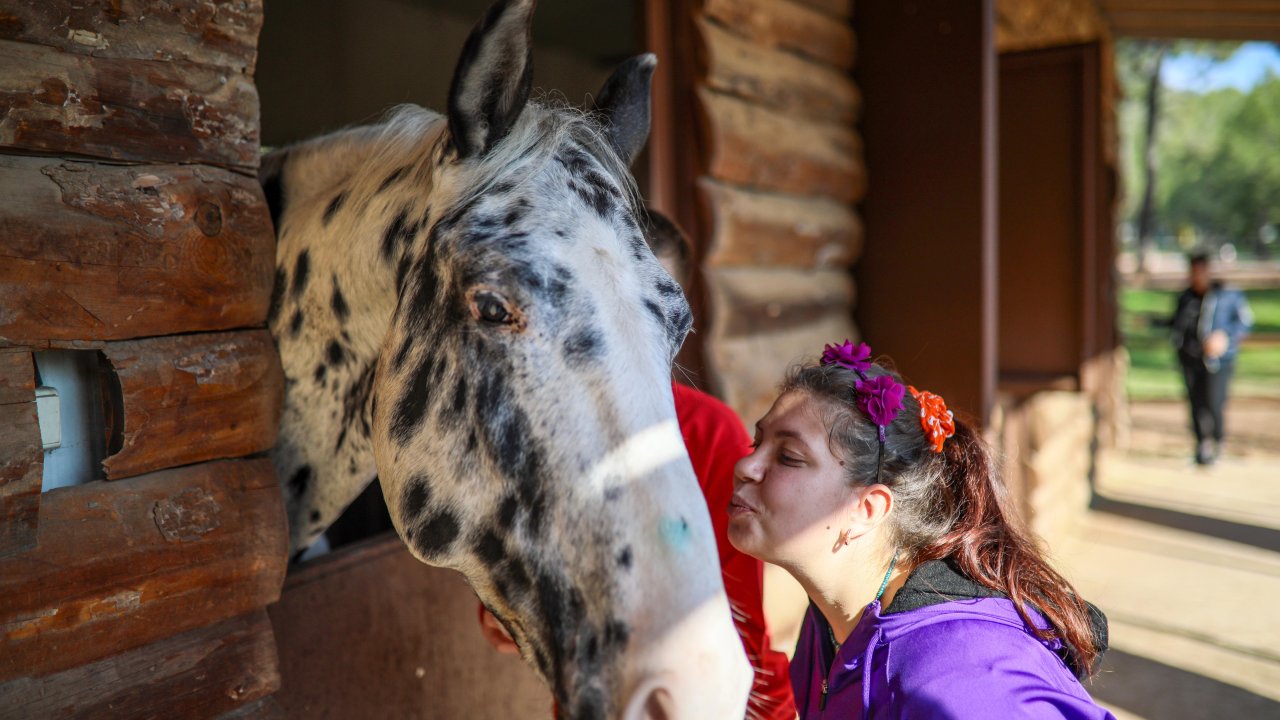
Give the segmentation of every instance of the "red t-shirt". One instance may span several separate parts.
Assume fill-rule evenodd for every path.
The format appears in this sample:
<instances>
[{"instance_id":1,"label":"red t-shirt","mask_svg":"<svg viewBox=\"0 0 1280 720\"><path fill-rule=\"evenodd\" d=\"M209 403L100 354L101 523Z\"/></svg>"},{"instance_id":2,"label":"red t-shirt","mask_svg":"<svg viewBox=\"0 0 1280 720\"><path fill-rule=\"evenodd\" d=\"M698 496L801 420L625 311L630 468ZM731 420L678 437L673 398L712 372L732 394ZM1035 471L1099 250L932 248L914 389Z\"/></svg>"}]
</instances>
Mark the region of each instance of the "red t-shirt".
<instances>
[{"instance_id":1,"label":"red t-shirt","mask_svg":"<svg viewBox=\"0 0 1280 720\"><path fill-rule=\"evenodd\" d=\"M735 549L727 539L727 510L733 491L734 466L738 460L751 452L751 441L736 413L718 399L695 389L673 382L675 405L679 425L695 473L708 505L718 549L724 584L733 612L733 617L755 674L746 717L763 720L794 720L796 712L789 679L787 657L782 653L772 650L763 612L762 597L763 568L760 561Z\"/></svg>"}]
</instances>

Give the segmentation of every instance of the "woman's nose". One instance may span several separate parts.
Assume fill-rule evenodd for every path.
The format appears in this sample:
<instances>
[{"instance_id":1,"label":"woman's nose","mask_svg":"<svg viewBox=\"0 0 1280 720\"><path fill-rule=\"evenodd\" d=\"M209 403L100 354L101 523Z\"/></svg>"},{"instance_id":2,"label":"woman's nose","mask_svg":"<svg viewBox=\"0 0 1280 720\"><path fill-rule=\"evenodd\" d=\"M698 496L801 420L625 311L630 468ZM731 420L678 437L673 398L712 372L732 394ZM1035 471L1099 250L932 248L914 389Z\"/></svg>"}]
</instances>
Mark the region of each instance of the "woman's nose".
<instances>
[{"instance_id":1,"label":"woman's nose","mask_svg":"<svg viewBox=\"0 0 1280 720\"><path fill-rule=\"evenodd\" d=\"M760 466L761 464L758 449L757 447L748 455L742 458L735 464L734 473L735 480L740 483L752 483L759 482L760 476Z\"/></svg>"}]
</instances>

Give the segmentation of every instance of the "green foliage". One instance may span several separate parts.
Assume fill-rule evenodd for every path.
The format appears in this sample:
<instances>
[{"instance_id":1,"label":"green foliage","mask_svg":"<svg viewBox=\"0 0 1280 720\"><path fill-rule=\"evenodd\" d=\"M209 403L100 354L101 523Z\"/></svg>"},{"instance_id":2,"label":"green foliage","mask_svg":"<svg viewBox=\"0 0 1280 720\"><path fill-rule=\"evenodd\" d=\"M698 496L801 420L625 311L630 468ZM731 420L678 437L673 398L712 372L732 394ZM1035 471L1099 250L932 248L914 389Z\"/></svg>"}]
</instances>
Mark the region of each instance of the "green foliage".
<instances>
[{"instance_id":1,"label":"green foliage","mask_svg":"<svg viewBox=\"0 0 1280 720\"><path fill-rule=\"evenodd\" d=\"M1230 88L1201 93L1163 90L1153 152L1156 159L1155 210L1157 235L1182 236L1200 245L1216 246L1226 242L1234 242L1243 255L1265 255L1267 251L1258 234L1262 226L1280 224L1280 77L1272 73L1246 93ZM1228 57L1239 45L1184 41L1131 41L1117 43L1117 70L1124 95L1119 111L1125 203L1122 212L1125 220L1136 223L1143 188L1142 157L1144 142L1147 83L1161 53L1196 52L1216 60Z\"/></svg>"},{"instance_id":2,"label":"green foliage","mask_svg":"<svg viewBox=\"0 0 1280 720\"><path fill-rule=\"evenodd\" d=\"M1167 399L1184 397L1184 391L1175 352L1169 341L1168 329L1154 325L1154 321L1167 318L1172 314L1178 292L1128 289L1121 292L1120 325L1124 341L1130 356L1130 369L1126 384L1129 397L1137 399ZM1232 396L1280 397L1280 289L1246 291L1255 319L1253 333L1241 349L1231 390Z\"/></svg>"}]
</instances>

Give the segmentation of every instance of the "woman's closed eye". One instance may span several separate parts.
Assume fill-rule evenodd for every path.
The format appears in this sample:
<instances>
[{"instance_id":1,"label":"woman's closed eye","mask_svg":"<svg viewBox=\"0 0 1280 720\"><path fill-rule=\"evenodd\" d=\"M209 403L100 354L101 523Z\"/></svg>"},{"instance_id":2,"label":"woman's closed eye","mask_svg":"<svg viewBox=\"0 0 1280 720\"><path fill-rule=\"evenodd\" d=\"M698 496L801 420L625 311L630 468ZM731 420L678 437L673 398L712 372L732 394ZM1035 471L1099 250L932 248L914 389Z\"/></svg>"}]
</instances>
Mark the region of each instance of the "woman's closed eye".
<instances>
[{"instance_id":1,"label":"woman's closed eye","mask_svg":"<svg viewBox=\"0 0 1280 720\"><path fill-rule=\"evenodd\" d=\"M798 467L804 465L804 461L802 458L782 450L779 454L779 461L784 464L789 466Z\"/></svg>"}]
</instances>

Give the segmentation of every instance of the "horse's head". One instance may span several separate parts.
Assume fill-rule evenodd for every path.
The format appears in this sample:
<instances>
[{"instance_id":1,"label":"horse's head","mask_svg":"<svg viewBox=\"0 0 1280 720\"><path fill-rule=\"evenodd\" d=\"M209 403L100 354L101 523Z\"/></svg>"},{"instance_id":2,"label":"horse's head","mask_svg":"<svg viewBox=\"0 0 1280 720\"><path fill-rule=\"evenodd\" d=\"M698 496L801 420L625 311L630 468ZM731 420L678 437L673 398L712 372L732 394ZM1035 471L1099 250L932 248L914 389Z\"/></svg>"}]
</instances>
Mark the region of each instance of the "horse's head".
<instances>
[{"instance_id":1,"label":"horse's head","mask_svg":"<svg viewBox=\"0 0 1280 720\"><path fill-rule=\"evenodd\" d=\"M626 167L647 138L652 55L624 62L601 92L594 115L528 102L532 78L529 35L533 0L508 0L493 7L468 40L452 83L446 137L434 147L430 227L405 254L398 306L378 365L373 400L374 445L378 469L393 520L415 555L426 562L459 569L551 686L564 718L742 718L751 675L724 595L709 516L678 432L669 377L671 362L691 325L690 309L678 285L662 270L646 243L646 217Z\"/></svg>"}]
</instances>

